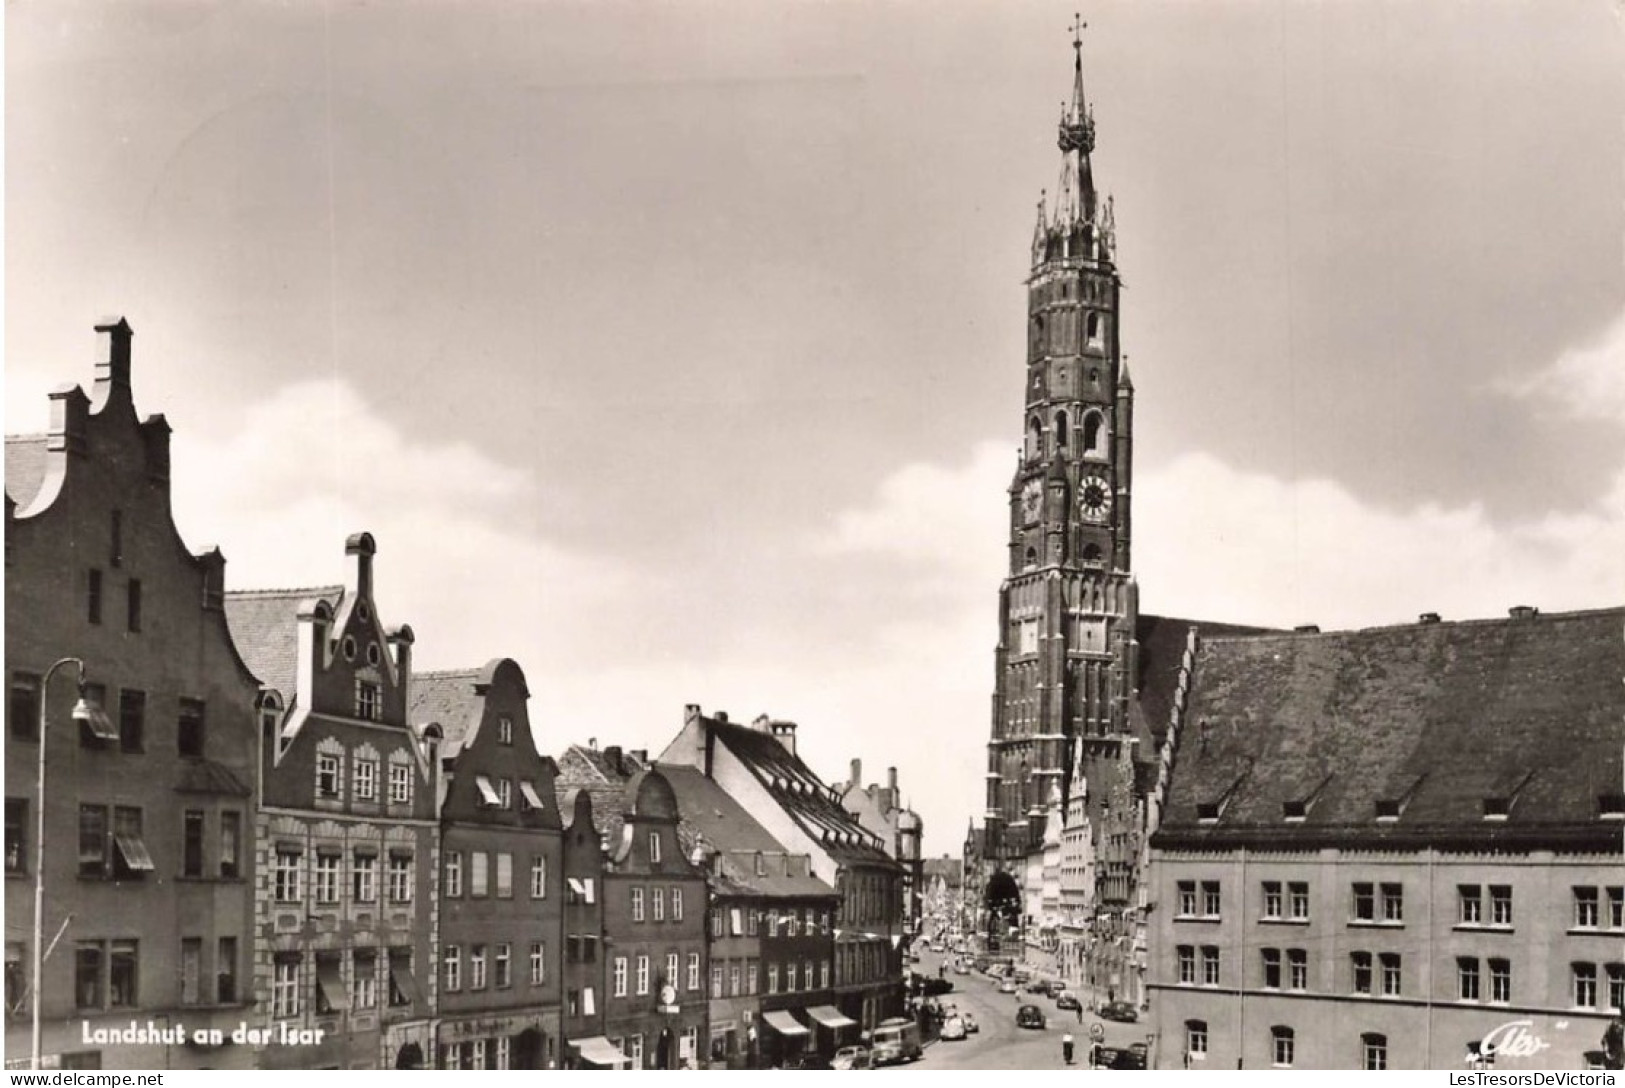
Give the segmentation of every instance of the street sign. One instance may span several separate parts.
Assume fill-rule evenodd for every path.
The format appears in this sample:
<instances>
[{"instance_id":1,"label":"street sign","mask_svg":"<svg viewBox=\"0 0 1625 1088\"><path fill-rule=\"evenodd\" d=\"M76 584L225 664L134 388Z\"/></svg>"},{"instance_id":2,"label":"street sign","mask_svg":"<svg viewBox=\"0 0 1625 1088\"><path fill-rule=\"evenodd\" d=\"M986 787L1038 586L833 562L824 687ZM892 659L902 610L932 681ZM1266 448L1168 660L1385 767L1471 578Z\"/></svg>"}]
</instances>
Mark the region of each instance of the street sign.
<instances>
[{"instance_id":1,"label":"street sign","mask_svg":"<svg viewBox=\"0 0 1625 1088\"><path fill-rule=\"evenodd\" d=\"M1089 1032L1091 1040L1095 1042L1101 1042L1105 1037L1105 1029L1103 1024L1099 1022L1091 1023Z\"/></svg>"}]
</instances>

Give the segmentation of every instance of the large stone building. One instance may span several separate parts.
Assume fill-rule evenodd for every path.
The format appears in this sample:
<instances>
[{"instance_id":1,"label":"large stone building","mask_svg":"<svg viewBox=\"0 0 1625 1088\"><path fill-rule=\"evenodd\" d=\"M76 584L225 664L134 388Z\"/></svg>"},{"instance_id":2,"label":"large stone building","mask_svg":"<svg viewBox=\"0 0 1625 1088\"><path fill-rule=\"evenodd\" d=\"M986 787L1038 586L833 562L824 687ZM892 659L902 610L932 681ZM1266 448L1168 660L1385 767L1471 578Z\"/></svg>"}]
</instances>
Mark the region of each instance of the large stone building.
<instances>
[{"instance_id":1,"label":"large stone building","mask_svg":"<svg viewBox=\"0 0 1625 1088\"><path fill-rule=\"evenodd\" d=\"M1625 1013L1625 866L1621 739L1625 732L1625 608L1545 616L1520 607L1508 619L1446 623L1428 614L1416 625L1355 631L1191 640L1169 720L1173 732L1152 803L1153 1026L1160 1068L1451 1068L1492 1063L1497 1072L1597 1065L1609 1021Z\"/></svg>"},{"instance_id":2,"label":"large stone building","mask_svg":"<svg viewBox=\"0 0 1625 1088\"><path fill-rule=\"evenodd\" d=\"M809 769L796 753L796 724L760 716L750 728L729 722L725 713L707 718L696 705L685 709L684 727L660 756L660 763L694 766L740 802L788 851L810 855L813 874L834 887L841 901L833 926L834 952L833 984L835 1004L845 1018L855 1020L866 1030L903 1011L901 942L904 938L901 867L888 856L878 836L863 828L840 804L838 793Z\"/></svg>"},{"instance_id":3,"label":"large stone building","mask_svg":"<svg viewBox=\"0 0 1625 1088\"><path fill-rule=\"evenodd\" d=\"M528 714L529 692L522 669L512 659L497 659L477 670L419 673L412 688L411 718L419 726L437 725L442 733L440 781L441 873L439 892L440 974L437 1031L438 1069L540 1069L557 1067L561 1041L562 827L554 786L557 764L536 751Z\"/></svg>"},{"instance_id":4,"label":"large stone building","mask_svg":"<svg viewBox=\"0 0 1625 1088\"><path fill-rule=\"evenodd\" d=\"M348 586L232 593L225 600L232 636L260 683L261 804L257 817L257 907L251 992L257 1003L250 1025L271 1035L256 1057L265 1068L425 1068L433 1061L436 1000L439 728L414 729L409 720L413 633L408 626L385 628L373 595L374 538L361 532L345 541L352 568Z\"/></svg>"},{"instance_id":5,"label":"large stone building","mask_svg":"<svg viewBox=\"0 0 1625 1088\"><path fill-rule=\"evenodd\" d=\"M7 1066L30 1061L34 956L53 943L39 986L42 1054L46 1065L63 1068L244 1068L252 1061L248 1048L208 1046L208 1030L230 1036L251 1006L256 837L253 818L259 747L254 707L258 684L233 647L223 608L224 559L216 549L192 555L176 531L170 508L170 428L162 416L138 418L131 390L132 330L121 318L97 326L103 342L92 393L67 385L52 392L50 433L6 439L5 489L7 714L5 804ZM188 1036L125 1042L96 1035L133 1021L167 1033L184 1024ZM80 693L103 710L84 723L70 716ZM42 755L47 763L42 806L36 778ZM35 919L36 879L43 888L43 912Z\"/></svg>"}]
</instances>

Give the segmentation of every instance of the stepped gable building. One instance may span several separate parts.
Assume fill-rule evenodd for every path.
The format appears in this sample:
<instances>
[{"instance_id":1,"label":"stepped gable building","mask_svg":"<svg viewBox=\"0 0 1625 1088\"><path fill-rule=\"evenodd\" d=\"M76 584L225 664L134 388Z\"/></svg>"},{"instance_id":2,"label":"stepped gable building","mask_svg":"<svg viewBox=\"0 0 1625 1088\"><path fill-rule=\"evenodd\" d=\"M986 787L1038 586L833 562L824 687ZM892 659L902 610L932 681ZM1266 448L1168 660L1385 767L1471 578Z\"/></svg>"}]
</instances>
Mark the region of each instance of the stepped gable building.
<instances>
[{"instance_id":1,"label":"stepped gable building","mask_svg":"<svg viewBox=\"0 0 1625 1088\"><path fill-rule=\"evenodd\" d=\"M228 1035L248 1013L255 882L253 810L258 744L254 705L258 684L233 647L222 606L224 559L215 548L193 555L171 519L169 427L162 416L138 417L131 388L132 330L122 318L97 325L102 345L92 391L66 385L52 392L49 434L6 438L5 484L7 725L5 738L6 1048L8 1068L30 1064L34 960L56 942L40 966L41 1056L56 1068L226 1068L246 1065L245 1049L192 1044L173 1035L146 1043L96 1042L95 1033L136 1023ZM81 694L97 708L87 723L71 716ZM35 880L41 883L44 910L35 918ZM44 811L37 778L45 759Z\"/></svg>"},{"instance_id":2,"label":"stepped gable building","mask_svg":"<svg viewBox=\"0 0 1625 1088\"><path fill-rule=\"evenodd\" d=\"M678 807L673 789L658 768L648 766L647 753L573 746L559 762L566 796L573 804L576 791L586 793L604 854L602 882L603 964L603 1032L609 1044L603 1064L613 1064L613 1052L624 1054L632 1069L697 1068L703 1060L702 1040L709 1040L706 977L706 875L685 856L677 835ZM590 960L592 953L584 950L580 958Z\"/></svg>"},{"instance_id":3,"label":"stepped gable building","mask_svg":"<svg viewBox=\"0 0 1625 1088\"><path fill-rule=\"evenodd\" d=\"M442 733L439 807L441 836L440 929L437 1067L444 1069L555 1069L562 1040L560 949L564 902L562 824L554 787L557 765L536 751L527 709L529 691L520 665L507 658L490 661L481 669L418 673L411 690L411 720L421 726L438 725Z\"/></svg>"},{"instance_id":4,"label":"stepped gable building","mask_svg":"<svg viewBox=\"0 0 1625 1088\"><path fill-rule=\"evenodd\" d=\"M1364 630L1191 640L1171 721L1177 735L1153 800L1162 813L1151 842L1154 1016L1158 1067L1433 1068L1492 1065L1497 1072L1599 1065L1604 1032L1625 1006L1625 875L1621 737L1625 716L1625 608L1547 615L1519 607L1506 619L1446 623L1430 613L1415 625Z\"/></svg>"},{"instance_id":5,"label":"stepped gable building","mask_svg":"<svg viewBox=\"0 0 1625 1088\"><path fill-rule=\"evenodd\" d=\"M903 802L898 783L896 767L888 767L886 784L863 784L861 759L851 760L851 776L848 782L836 784L843 806L856 817L861 825L878 836L887 853L904 868L904 925L911 939L919 931L924 884L922 848L923 824L919 816Z\"/></svg>"},{"instance_id":6,"label":"stepped gable building","mask_svg":"<svg viewBox=\"0 0 1625 1088\"><path fill-rule=\"evenodd\" d=\"M888 856L881 841L841 806L839 793L813 773L796 754L796 723L759 716L749 728L729 722L724 712L707 718L695 704L686 708L683 728L659 757L659 763L694 766L749 810L770 834L792 852L811 856L813 874L832 885L841 899L833 930L835 1004L844 1017L857 1021L864 1031L903 1012L901 943L905 936L902 899L903 868Z\"/></svg>"},{"instance_id":7,"label":"stepped gable building","mask_svg":"<svg viewBox=\"0 0 1625 1088\"><path fill-rule=\"evenodd\" d=\"M984 823L966 840L967 875L981 898L979 922L1000 952L1056 957L1083 972L1078 981L1139 1001L1145 949L1140 908L1147 793L1155 780L1163 724L1188 622L1143 615L1131 563L1134 393L1123 348L1121 292L1113 202L1098 195L1094 180L1095 122L1084 92L1080 35L1074 33L1074 85L1057 130L1062 162L1056 195L1040 199L1031 250L1021 450L1009 489L1008 572L1001 586ZM1084 864L1062 842L1086 825L1091 846ZM1079 933L1078 917L1088 917L1088 932ZM1165 643L1173 656L1158 660Z\"/></svg>"},{"instance_id":8,"label":"stepped gable building","mask_svg":"<svg viewBox=\"0 0 1625 1088\"><path fill-rule=\"evenodd\" d=\"M828 1057L841 1045L856 1041L857 1024L833 1006L834 919L839 903L833 886L813 874L811 856L791 854L738 801L694 767L668 764L659 766L676 794L681 815L678 830L683 849L707 872L708 890L710 1028L709 1055L712 1068L765 1068L806 1050Z\"/></svg>"},{"instance_id":9,"label":"stepped gable building","mask_svg":"<svg viewBox=\"0 0 1625 1088\"><path fill-rule=\"evenodd\" d=\"M260 680L261 804L257 819L259 881L251 990L258 1001L250 1025L299 1045L266 1045L256 1055L262 1068L427 1068L433 1058L436 991L438 830L439 726L415 729L409 722L413 635L410 627L385 628L374 598L374 538L364 531L347 538L345 550L352 563L349 585L311 589L227 593L226 611L237 647Z\"/></svg>"}]
</instances>

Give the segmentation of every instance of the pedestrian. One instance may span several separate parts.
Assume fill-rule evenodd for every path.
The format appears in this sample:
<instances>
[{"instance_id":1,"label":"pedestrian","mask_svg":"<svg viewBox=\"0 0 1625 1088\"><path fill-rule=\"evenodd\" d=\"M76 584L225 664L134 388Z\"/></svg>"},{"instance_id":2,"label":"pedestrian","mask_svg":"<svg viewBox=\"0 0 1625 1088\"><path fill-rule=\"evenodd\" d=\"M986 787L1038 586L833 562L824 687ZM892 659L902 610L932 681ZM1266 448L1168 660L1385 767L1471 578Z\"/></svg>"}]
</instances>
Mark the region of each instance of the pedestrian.
<instances>
[{"instance_id":1,"label":"pedestrian","mask_svg":"<svg viewBox=\"0 0 1625 1088\"><path fill-rule=\"evenodd\" d=\"M1074 1040L1072 1034L1069 1032L1064 1034L1062 1042L1064 1062L1069 1066L1074 1063Z\"/></svg>"},{"instance_id":2,"label":"pedestrian","mask_svg":"<svg viewBox=\"0 0 1625 1088\"><path fill-rule=\"evenodd\" d=\"M1083 1012L1081 1002L1077 1004L1076 1010L1077 1022L1081 1025Z\"/></svg>"}]
</instances>

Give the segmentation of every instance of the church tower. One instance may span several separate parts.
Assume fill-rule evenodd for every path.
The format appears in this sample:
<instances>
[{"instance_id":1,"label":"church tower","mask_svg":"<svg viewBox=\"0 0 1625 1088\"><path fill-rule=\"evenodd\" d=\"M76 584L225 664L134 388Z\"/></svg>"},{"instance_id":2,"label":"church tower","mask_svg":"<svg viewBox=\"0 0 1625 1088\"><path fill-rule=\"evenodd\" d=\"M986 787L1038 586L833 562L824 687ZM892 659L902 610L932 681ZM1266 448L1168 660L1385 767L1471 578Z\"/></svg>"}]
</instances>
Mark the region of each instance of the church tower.
<instances>
[{"instance_id":1,"label":"church tower","mask_svg":"<svg viewBox=\"0 0 1625 1088\"><path fill-rule=\"evenodd\" d=\"M1063 107L1059 128L1060 180L1053 201L1040 198L1032 244L1022 425L1024 441L1009 490L1009 570L999 592L999 631L987 773L986 858L1007 867L1043 847L1047 811L1057 791L1062 809L1077 792L1104 793L1129 734L1128 707L1134 672L1137 590L1130 571L1130 520L1133 390L1120 346L1120 280L1116 267L1112 200L1097 196L1091 163L1096 127L1084 93L1079 22L1074 29L1074 79L1070 104Z\"/></svg>"}]
</instances>

